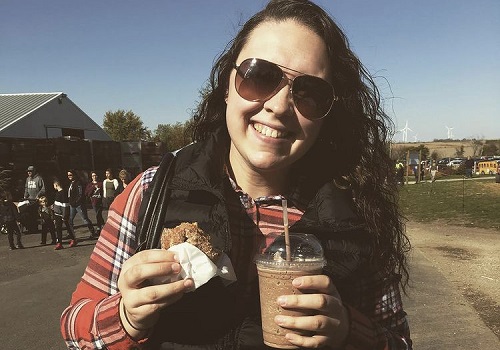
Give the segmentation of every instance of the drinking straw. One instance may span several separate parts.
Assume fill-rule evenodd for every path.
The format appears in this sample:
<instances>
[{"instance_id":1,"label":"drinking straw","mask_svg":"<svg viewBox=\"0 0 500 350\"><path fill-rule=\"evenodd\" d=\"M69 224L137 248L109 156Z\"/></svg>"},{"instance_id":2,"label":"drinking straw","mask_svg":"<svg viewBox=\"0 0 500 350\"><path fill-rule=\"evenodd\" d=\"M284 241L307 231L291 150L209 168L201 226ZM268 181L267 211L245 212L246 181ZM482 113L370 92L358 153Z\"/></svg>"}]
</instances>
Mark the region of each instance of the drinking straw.
<instances>
[{"instance_id":1,"label":"drinking straw","mask_svg":"<svg viewBox=\"0 0 500 350\"><path fill-rule=\"evenodd\" d=\"M290 243L289 230L288 219L287 204L287 200L283 198L282 202L283 216L283 220L285 239L286 257L286 261L291 261L291 254Z\"/></svg>"}]
</instances>

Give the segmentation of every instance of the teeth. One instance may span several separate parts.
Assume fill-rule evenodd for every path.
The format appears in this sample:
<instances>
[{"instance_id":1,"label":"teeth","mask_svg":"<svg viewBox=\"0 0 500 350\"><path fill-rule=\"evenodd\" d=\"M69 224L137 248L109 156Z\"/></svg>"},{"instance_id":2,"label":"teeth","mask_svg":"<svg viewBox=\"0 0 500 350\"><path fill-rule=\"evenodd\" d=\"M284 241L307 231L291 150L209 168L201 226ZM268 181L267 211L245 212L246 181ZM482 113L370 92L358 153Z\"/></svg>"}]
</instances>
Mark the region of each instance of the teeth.
<instances>
[{"instance_id":1,"label":"teeth","mask_svg":"<svg viewBox=\"0 0 500 350\"><path fill-rule=\"evenodd\" d=\"M253 125L254 129L263 135L274 138L284 138L286 135L286 133L276 130L264 125L258 123L254 123Z\"/></svg>"}]
</instances>

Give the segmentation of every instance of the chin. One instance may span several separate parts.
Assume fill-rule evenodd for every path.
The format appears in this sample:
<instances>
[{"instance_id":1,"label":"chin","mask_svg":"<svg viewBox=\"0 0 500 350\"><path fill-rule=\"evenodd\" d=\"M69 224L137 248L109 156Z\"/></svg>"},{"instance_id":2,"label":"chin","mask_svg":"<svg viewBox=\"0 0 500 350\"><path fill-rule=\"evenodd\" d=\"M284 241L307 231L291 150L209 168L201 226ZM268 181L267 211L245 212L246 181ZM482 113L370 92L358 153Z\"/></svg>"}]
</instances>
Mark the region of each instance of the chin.
<instances>
[{"instance_id":1,"label":"chin","mask_svg":"<svg viewBox=\"0 0 500 350\"><path fill-rule=\"evenodd\" d=\"M275 156L271 157L267 154L262 157L257 157L253 154L248 160L249 162L254 169L264 172L277 171L284 169L288 169L291 163L290 163L289 159L277 158Z\"/></svg>"}]
</instances>

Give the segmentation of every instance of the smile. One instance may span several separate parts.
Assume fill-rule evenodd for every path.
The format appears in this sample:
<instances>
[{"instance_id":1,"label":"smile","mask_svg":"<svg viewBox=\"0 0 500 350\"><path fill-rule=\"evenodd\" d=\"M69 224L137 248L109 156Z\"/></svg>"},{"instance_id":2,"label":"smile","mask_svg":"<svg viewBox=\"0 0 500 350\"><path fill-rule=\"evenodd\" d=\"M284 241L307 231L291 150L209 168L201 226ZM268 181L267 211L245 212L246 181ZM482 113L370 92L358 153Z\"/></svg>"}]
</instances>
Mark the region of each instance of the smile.
<instances>
[{"instance_id":1,"label":"smile","mask_svg":"<svg viewBox=\"0 0 500 350\"><path fill-rule=\"evenodd\" d=\"M288 133L280 131L277 130L264 125L259 123L255 123L253 124L252 124L254 129L261 134L267 137L269 137L277 139L282 138L286 138L288 135Z\"/></svg>"}]
</instances>

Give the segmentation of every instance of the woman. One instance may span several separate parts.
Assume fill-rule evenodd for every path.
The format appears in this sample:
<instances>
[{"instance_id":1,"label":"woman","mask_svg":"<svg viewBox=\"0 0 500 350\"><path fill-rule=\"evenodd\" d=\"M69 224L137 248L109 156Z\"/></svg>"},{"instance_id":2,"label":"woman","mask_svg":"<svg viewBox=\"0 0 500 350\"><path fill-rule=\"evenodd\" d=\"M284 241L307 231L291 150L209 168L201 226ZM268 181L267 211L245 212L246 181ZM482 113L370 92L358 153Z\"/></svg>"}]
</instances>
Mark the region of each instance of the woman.
<instances>
[{"instance_id":1,"label":"woman","mask_svg":"<svg viewBox=\"0 0 500 350\"><path fill-rule=\"evenodd\" d=\"M197 222L211 237L211 243L229 256L238 280L226 287L217 276L193 292L193 281L189 279L162 284L152 282L156 277L175 276L181 270L177 257L169 251L138 247L136 230L143 232L143 209L155 197L150 192L162 178L151 179L156 169L149 170L134 180L112 206L118 216L106 224L85 273L62 317L62 331L68 345L95 347L108 344L109 348L196 349L265 349L261 333L257 275L253 259L263 236L282 228L281 195L288 199L290 231L315 233L322 242L328 262L323 275L294 279L293 284L311 294L278 298L283 307L314 309L314 316L275 318L277 323L287 328L308 331L304 336L287 334L290 344L306 348L328 347L334 349L411 349L408 326L398 290L407 282L406 252L408 244L396 203L391 161L386 152L386 116L380 108L377 90L357 58L349 49L344 35L328 15L311 2L295 0L278 0L271 2L244 25L225 53L217 60L211 74L211 89L199 106L193 133L195 143L178 151L169 183L168 205L162 227L174 227L183 222ZM108 267L96 266L104 257ZM108 246L117 246L114 252L106 251Z\"/></svg>"},{"instance_id":2,"label":"woman","mask_svg":"<svg viewBox=\"0 0 500 350\"><path fill-rule=\"evenodd\" d=\"M105 172L105 177L106 177L103 182L103 206L105 209L109 209L109 207L113 201L116 195L115 193L118 186L118 180L113 177L113 175L112 170L108 168Z\"/></svg>"},{"instance_id":3,"label":"woman","mask_svg":"<svg viewBox=\"0 0 500 350\"><path fill-rule=\"evenodd\" d=\"M91 204L95 212L96 218L97 229L96 233L96 237L98 237L104 225L104 220L102 215L103 207L103 183L98 180L98 176L95 171L91 171L91 182L88 183L85 189L85 195L90 198Z\"/></svg>"},{"instance_id":4,"label":"woman","mask_svg":"<svg viewBox=\"0 0 500 350\"><path fill-rule=\"evenodd\" d=\"M130 182L131 178L130 174L127 170L123 169L119 171L119 183L115 193L115 197L116 196L123 192Z\"/></svg>"},{"instance_id":5,"label":"woman","mask_svg":"<svg viewBox=\"0 0 500 350\"><path fill-rule=\"evenodd\" d=\"M74 231L72 227L69 223L70 209L69 199L66 191L63 189L62 184L58 179L54 179L53 186L56 192L54 198L54 214L57 244L56 245L55 250L60 250L64 248L62 244L62 225L64 222L67 232L68 230L68 237L70 240L69 247L73 247L77 245L77 240Z\"/></svg>"},{"instance_id":6,"label":"woman","mask_svg":"<svg viewBox=\"0 0 500 350\"><path fill-rule=\"evenodd\" d=\"M73 232L74 232L74 218L78 212L84 223L87 227L90 234L88 238L93 239L97 238L95 230L91 221L88 216L86 200L85 196L84 187L78 176L78 175L74 169L69 169L67 172L67 176L70 183L68 190L69 208L69 223Z\"/></svg>"}]
</instances>

